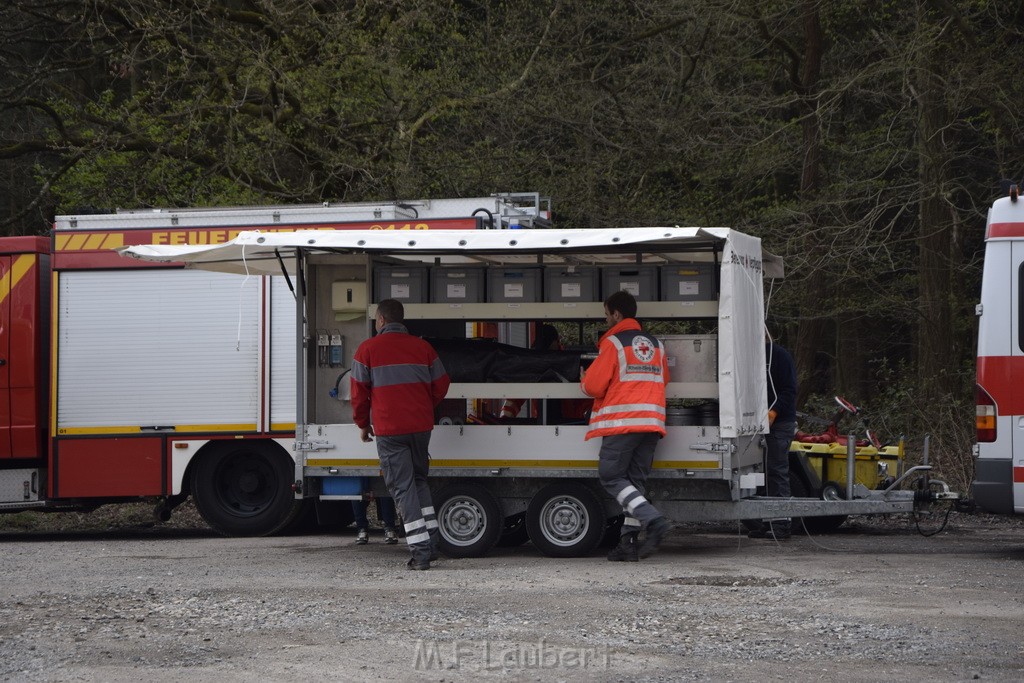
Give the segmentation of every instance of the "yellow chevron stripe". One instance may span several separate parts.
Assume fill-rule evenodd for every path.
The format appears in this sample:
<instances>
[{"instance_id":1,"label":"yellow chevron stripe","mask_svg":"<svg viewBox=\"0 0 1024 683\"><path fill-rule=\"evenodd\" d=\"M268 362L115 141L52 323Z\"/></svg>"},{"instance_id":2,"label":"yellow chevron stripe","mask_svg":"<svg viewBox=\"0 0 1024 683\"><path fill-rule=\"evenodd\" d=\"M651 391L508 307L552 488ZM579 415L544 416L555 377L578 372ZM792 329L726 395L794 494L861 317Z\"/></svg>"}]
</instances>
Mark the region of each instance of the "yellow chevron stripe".
<instances>
[{"instance_id":1,"label":"yellow chevron stripe","mask_svg":"<svg viewBox=\"0 0 1024 683\"><path fill-rule=\"evenodd\" d=\"M72 251L73 250L81 250L87 238L87 236L83 234L75 234L70 236L66 244L66 250Z\"/></svg>"},{"instance_id":2,"label":"yellow chevron stripe","mask_svg":"<svg viewBox=\"0 0 1024 683\"><path fill-rule=\"evenodd\" d=\"M104 241L107 235L103 233L95 233L87 236L86 241L82 248L84 250L96 250L100 248Z\"/></svg>"},{"instance_id":3,"label":"yellow chevron stripe","mask_svg":"<svg viewBox=\"0 0 1024 683\"><path fill-rule=\"evenodd\" d=\"M102 244L102 249L114 249L124 247L124 237L123 233L115 233L107 235Z\"/></svg>"},{"instance_id":4,"label":"yellow chevron stripe","mask_svg":"<svg viewBox=\"0 0 1024 683\"><path fill-rule=\"evenodd\" d=\"M0 304L5 301L13 289L18 283L33 267L37 261L36 255L20 255L14 259L11 268L0 277Z\"/></svg>"}]
</instances>

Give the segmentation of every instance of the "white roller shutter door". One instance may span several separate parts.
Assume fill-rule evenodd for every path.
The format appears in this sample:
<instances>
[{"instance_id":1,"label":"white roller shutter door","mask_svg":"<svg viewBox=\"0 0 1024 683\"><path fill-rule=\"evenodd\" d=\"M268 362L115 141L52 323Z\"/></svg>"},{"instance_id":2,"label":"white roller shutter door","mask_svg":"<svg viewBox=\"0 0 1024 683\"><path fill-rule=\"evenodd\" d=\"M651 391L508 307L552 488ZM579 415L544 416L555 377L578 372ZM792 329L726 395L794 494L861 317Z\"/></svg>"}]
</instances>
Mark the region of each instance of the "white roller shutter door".
<instances>
[{"instance_id":1,"label":"white roller shutter door","mask_svg":"<svg viewBox=\"0 0 1024 683\"><path fill-rule=\"evenodd\" d=\"M258 326L260 278L187 270L127 270L109 271L62 272L59 277L58 350L58 429L65 431L90 428L199 425L227 429L255 429L259 410Z\"/></svg>"},{"instance_id":2,"label":"white roller shutter door","mask_svg":"<svg viewBox=\"0 0 1024 683\"><path fill-rule=\"evenodd\" d=\"M296 340L295 336L296 322L295 299L284 277L275 277L271 279L270 357L271 361L270 382L270 429L282 429L293 430L296 416L295 400L296 396Z\"/></svg>"}]
</instances>

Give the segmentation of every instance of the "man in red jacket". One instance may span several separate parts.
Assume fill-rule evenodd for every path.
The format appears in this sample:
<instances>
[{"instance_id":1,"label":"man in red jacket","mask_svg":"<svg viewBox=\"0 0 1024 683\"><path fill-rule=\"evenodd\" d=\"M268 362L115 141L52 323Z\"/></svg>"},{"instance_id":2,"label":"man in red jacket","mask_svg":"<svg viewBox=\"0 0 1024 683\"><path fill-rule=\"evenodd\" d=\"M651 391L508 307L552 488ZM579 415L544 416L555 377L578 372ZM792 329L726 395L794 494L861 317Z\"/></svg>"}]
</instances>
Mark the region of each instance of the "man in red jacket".
<instances>
[{"instance_id":1,"label":"man in red jacket","mask_svg":"<svg viewBox=\"0 0 1024 683\"><path fill-rule=\"evenodd\" d=\"M404 307L398 300L386 299L378 303L375 325L378 334L360 344L355 353L351 373L351 393L354 423L361 428L361 441L368 442L377 436L377 449L385 484L395 500L403 518L407 544L412 555L407 565L412 570L426 570L437 557L439 537L438 525L427 482L429 467L429 441L434 422L434 410L447 393L450 380L435 350L425 341L409 334L404 324Z\"/></svg>"},{"instance_id":2,"label":"man in red jacket","mask_svg":"<svg viewBox=\"0 0 1024 683\"><path fill-rule=\"evenodd\" d=\"M671 525L644 496L644 484L652 468L656 444L665 434L665 386L669 380L669 371L664 347L660 341L644 332L636 319L637 305L633 295L620 290L604 301L606 320L611 327L600 340L598 357L581 376L581 387L584 393L595 398L586 439L603 436L599 457L599 477L603 486L622 507L625 517L618 546L608 554L609 561L633 561L650 556L657 550ZM647 528L643 546L637 547L640 528Z\"/></svg>"}]
</instances>

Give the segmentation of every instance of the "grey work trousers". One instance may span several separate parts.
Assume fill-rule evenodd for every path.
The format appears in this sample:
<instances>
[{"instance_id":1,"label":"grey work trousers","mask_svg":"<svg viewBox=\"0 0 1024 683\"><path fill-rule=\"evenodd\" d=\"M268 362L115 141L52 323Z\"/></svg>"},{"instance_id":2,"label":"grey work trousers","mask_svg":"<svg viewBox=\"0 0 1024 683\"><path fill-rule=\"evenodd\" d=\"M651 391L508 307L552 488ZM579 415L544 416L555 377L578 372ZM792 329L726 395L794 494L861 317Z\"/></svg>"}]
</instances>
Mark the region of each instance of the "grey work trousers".
<instances>
[{"instance_id":1,"label":"grey work trousers","mask_svg":"<svg viewBox=\"0 0 1024 683\"><path fill-rule=\"evenodd\" d=\"M377 450L385 484L390 492L403 519L407 545L416 562L427 561L437 552L439 540L438 525L427 481L429 469L429 451L430 431L406 434L376 437Z\"/></svg>"},{"instance_id":2,"label":"grey work trousers","mask_svg":"<svg viewBox=\"0 0 1024 683\"><path fill-rule=\"evenodd\" d=\"M796 421L784 422L776 421L770 428L769 432L766 436L766 496L787 498L791 497L789 470L789 452L797 427ZM776 526L787 527L791 521L787 518L776 520Z\"/></svg>"},{"instance_id":3,"label":"grey work trousers","mask_svg":"<svg viewBox=\"0 0 1024 683\"><path fill-rule=\"evenodd\" d=\"M600 450L598 472L600 482L607 492L623 507L624 519L621 535L636 533L649 522L663 516L645 497L645 482L652 469L655 450L661 436L655 432L638 432L627 434L604 436Z\"/></svg>"}]
</instances>

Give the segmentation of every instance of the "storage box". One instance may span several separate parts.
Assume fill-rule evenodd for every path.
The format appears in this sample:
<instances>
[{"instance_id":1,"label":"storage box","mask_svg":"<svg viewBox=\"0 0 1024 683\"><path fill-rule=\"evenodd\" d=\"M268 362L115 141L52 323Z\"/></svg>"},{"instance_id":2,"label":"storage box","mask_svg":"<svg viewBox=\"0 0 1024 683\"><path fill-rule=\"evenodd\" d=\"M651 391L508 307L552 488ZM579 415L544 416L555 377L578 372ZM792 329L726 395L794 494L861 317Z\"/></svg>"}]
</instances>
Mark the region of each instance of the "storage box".
<instances>
[{"instance_id":1,"label":"storage box","mask_svg":"<svg viewBox=\"0 0 1024 683\"><path fill-rule=\"evenodd\" d=\"M704 301L715 300L717 296L714 273L714 264L709 262L700 262L696 263L680 263L661 266L661 301Z\"/></svg>"},{"instance_id":2,"label":"storage box","mask_svg":"<svg viewBox=\"0 0 1024 683\"><path fill-rule=\"evenodd\" d=\"M854 477L856 483L864 486L869 489L876 489L890 480L900 476L903 472L903 457L896 446L886 446L880 450L872 446L858 446L855 450ZM792 441L790 451L804 454L811 468L818 477L822 485L833 482L845 487L847 480L847 445L835 443L826 444Z\"/></svg>"},{"instance_id":3,"label":"storage box","mask_svg":"<svg viewBox=\"0 0 1024 683\"><path fill-rule=\"evenodd\" d=\"M713 383L718 381L717 372L717 335L657 335L665 347L670 376L673 382Z\"/></svg>"},{"instance_id":4,"label":"storage box","mask_svg":"<svg viewBox=\"0 0 1024 683\"><path fill-rule=\"evenodd\" d=\"M374 281L375 287L375 302L379 302L385 299L394 299L404 303L427 303L428 283L428 267L424 265L399 266L391 265L377 265L375 269Z\"/></svg>"},{"instance_id":5,"label":"storage box","mask_svg":"<svg viewBox=\"0 0 1024 683\"><path fill-rule=\"evenodd\" d=\"M601 301L599 286L599 272L597 268L592 266L560 266L545 268L544 273L544 285L545 301L552 302L596 302Z\"/></svg>"},{"instance_id":6,"label":"storage box","mask_svg":"<svg viewBox=\"0 0 1024 683\"><path fill-rule=\"evenodd\" d=\"M618 291L626 291L633 295L637 301L658 301L657 266L634 265L634 266L605 266L602 272L602 291L605 298Z\"/></svg>"},{"instance_id":7,"label":"storage box","mask_svg":"<svg viewBox=\"0 0 1024 683\"><path fill-rule=\"evenodd\" d=\"M326 477L321 480L321 495L327 496L338 497L342 499L361 500L363 492L366 487L366 477Z\"/></svg>"},{"instance_id":8,"label":"storage box","mask_svg":"<svg viewBox=\"0 0 1024 683\"><path fill-rule=\"evenodd\" d=\"M488 267L487 272L487 301L494 303L535 303L541 301L541 267Z\"/></svg>"},{"instance_id":9,"label":"storage box","mask_svg":"<svg viewBox=\"0 0 1024 683\"><path fill-rule=\"evenodd\" d=\"M430 274L431 286L430 300L434 303L484 303L485 271L482 267L433 267Z\"/></svg>"}]
</instances>

